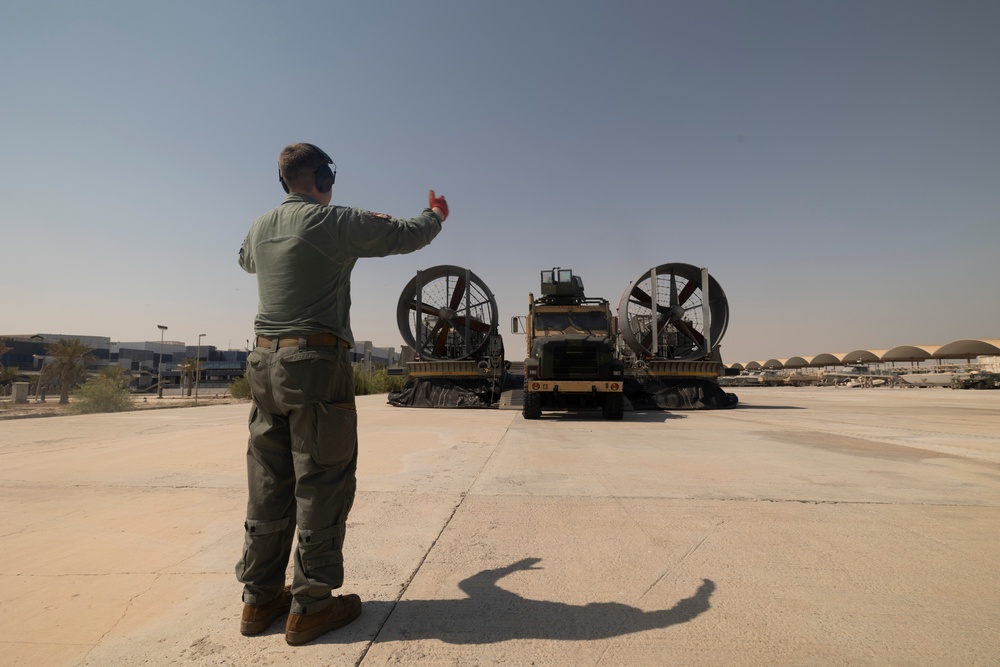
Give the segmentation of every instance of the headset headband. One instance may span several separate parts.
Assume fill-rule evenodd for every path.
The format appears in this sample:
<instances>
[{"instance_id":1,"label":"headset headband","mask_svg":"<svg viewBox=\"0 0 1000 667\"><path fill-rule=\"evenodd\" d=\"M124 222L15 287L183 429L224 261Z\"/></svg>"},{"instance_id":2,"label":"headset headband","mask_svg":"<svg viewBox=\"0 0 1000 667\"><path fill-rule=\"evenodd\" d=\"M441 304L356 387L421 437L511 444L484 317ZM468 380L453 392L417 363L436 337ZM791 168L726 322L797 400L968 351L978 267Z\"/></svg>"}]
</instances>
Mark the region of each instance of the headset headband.
<instances>
[{"instance_id":1,"label":"headset headband","mask_svg":"<svg viewBox=\"0 0 1000 667\"><path fill-rule=\"evenodd\" d=\"M331 158L321 149L315 145L308 143L304 144L310 147L328 164L332 164L333 162Z\"/></svg>"}]
</instances>

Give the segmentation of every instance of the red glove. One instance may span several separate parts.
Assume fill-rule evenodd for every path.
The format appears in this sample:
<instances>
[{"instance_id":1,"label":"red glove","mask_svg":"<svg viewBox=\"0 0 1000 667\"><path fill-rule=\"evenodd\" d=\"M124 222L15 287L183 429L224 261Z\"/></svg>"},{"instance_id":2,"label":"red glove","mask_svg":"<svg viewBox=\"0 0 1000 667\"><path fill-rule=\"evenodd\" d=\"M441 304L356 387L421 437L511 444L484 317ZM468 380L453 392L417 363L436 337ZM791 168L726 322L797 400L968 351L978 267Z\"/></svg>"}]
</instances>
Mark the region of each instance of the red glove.
<instances>
[{"instance_id":1,"label":"red glove","mask_svg":"<svg viewBox=\"0 0 1000 667\"><path fill-rule=\"evenodd\" d=\"M442 221L443 221L448 217L449 213L448 205L444 196L436 197L434 190L429 190L429 208L439 208L443 214Z\"/></svg>"}]
</instances>

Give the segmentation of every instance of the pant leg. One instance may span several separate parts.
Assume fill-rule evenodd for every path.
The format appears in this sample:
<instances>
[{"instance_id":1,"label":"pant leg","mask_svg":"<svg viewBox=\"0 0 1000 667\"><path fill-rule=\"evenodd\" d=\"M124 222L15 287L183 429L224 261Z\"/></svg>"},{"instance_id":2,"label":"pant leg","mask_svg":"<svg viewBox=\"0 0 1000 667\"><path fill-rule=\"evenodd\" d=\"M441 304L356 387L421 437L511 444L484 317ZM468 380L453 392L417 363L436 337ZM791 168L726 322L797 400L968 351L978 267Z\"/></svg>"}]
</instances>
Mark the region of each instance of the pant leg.
<instances>
[{"instance_id":1,"label":"pant leg","mask_svg":"<svg viewBox=\"0 0 1000 667\"><path fill-rule=\"evenodd\" d=\"M344 579L343 548L346 525L356 492L357 447L357 417L354 400L353 369L347 349L325 348L312 351L289 354L283 362L283 375L275 378L282 388L274 393L296 407L288 406L292 456L297 481L295 492L298 535L292 589L294 600L292 611L296 613L314 613L329 604L332 589L342 587Z\"/></svg>"},{"instance_id":2,"label":"pant leg","mask_svg":"<svg viewBox=\"0 0 1000 667\"><path fill-rule=\"evenodd\" d=\"M318 604L329 599L332 589L340 588L344 581L344 567L343 550L347 520L355 498L357 459L356 413L352 404L350 408L322 406L316 408L315 420L319 428L319 445L342 453L341 458L318 461L311 455L295 455L296 467L300 472L296 494L297 500L298 542L294 557L293 591L297 604L304 609L298 613L310 613L326 605Z\"/></svg>"},{"instance_id":3,"label":"pant leg","mask_svg":"<svg viewBox=\"0 0 1000 667\"><path fill-rule=\"evenodd\" d=\"M244 584L243 601L249 604L263 604L277 597L283 588L295 530L295 474L288 417L277 413L278 409L271 397L268 366L274 357L269 351L254 352L248 367L248 376L254 398L250 416L247 458L248 498L243 555L236 567L237 578Z\"/></svg>"}]
</instances>

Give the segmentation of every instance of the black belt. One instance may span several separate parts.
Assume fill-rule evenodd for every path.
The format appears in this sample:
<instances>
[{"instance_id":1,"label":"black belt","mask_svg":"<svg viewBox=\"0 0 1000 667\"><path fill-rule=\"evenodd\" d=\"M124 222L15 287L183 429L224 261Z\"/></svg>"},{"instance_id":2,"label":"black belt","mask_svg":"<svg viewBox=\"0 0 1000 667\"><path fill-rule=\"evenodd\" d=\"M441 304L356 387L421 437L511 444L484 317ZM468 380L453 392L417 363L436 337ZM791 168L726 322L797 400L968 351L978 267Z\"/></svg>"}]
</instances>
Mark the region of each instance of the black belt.
<instances>
[{"instance_id":1,"label":"black belt","mask_svg":"<svg viewBox=\"0 0 1000 667\"><path fill-rule=\"evenodd\" d=\"M350 348L351 346L347 341L339 337L329 333L320 333L316 334L310 334L303 336L284 336L274 337L256 336L256 347L269 347L274 346L276 340L278 348L291 347L333 347Z\"/></svg>"}]
</instances>

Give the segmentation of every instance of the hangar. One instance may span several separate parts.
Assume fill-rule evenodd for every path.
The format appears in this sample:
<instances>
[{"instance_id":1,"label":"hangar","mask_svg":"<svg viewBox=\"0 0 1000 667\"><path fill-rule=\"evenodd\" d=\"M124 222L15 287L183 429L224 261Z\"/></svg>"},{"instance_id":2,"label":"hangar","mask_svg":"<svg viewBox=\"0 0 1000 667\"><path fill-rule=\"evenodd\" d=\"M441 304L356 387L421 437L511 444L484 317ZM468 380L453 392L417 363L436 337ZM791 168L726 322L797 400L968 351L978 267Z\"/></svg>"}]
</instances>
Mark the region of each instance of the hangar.
<instances>
[{"instance_id":1,"label":"hangar","mask_svg":"<svg viewBox=\"0 0 1000 667\"><path fill-rule=\"evenodd\" d=\"M731 364L729 368L742 371L769 370L793 370L805 368L817 368L858 364L883 363L895 364L908 362L913 365L934 360L939 364L946 361L970 363L981 357L1000 357L1000 339L969 339L957 339L944 345L901 345L886 349L872 348L833 353L824 352L813 356L797 356L781 359L756 360Z\"/></svg>"}]
</instances>

